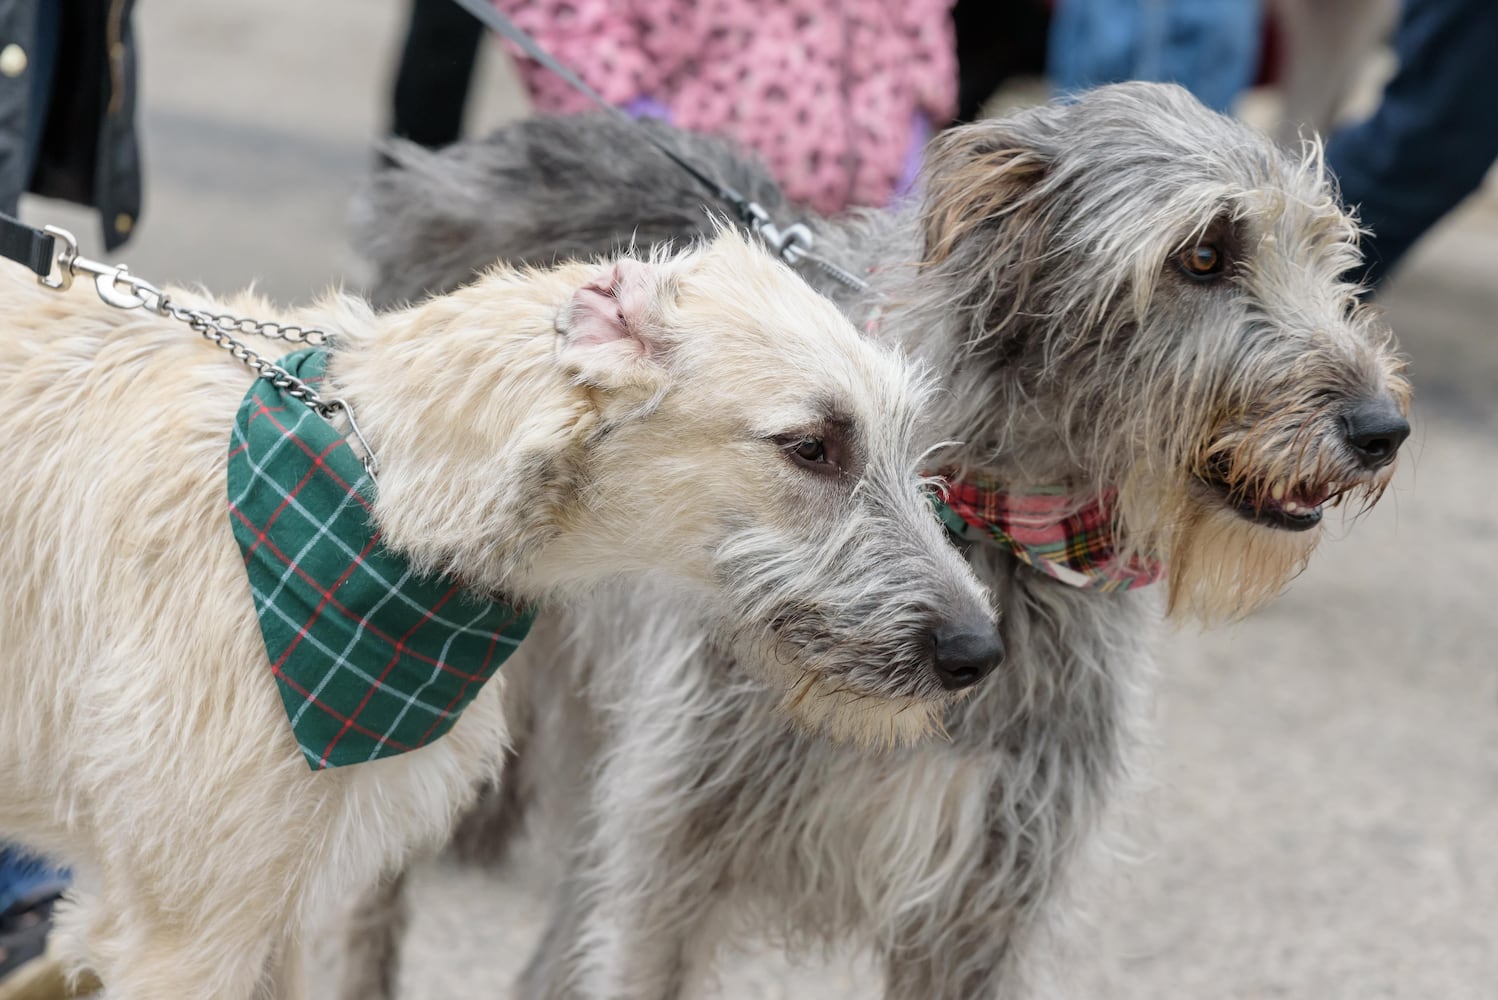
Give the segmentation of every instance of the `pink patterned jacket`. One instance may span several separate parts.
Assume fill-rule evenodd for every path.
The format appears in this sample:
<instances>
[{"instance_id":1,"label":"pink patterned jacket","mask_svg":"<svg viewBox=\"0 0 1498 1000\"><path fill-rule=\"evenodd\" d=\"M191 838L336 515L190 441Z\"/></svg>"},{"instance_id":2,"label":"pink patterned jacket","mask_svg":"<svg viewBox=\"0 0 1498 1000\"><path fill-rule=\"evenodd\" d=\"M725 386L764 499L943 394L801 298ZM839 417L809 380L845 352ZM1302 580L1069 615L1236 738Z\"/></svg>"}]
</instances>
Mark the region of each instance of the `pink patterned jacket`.
<instances>
[{"instance_id":1,"label":"pink patterned jacket","mask_svg":"<svg viewBox=\"0 0 1498 1000\"><path fill-rule=\"evenodd\" d=\"M955 47L947 0L495 0L496 4L610 101L635 113L665 117L681 128L726 136L757 152L795 200L828 214L856 205L883 205L908 186L933 123L945 123L954 111L956 83ZM537 112L576 113L590 109L588 101L538 64L512 51Z\"/></svg>"}]
</instances>

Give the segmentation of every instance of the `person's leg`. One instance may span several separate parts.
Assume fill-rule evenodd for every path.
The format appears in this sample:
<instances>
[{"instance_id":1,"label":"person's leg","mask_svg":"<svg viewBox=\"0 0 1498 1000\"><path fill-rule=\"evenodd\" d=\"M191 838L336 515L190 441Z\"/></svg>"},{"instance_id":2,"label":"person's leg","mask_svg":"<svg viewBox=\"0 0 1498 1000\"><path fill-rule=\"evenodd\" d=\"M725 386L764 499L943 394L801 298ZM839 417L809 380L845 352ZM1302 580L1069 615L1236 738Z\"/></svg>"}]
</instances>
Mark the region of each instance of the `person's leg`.
<instances>
[{"instance_id":1,"label":"person's leg","mask_svg":"<svg viewBox=\"0 0 1498 1000\"><path fill-rule=\"evenodd\" d=\"M1223 113L1230 112L1239 95L1253 83L1261 51L1263 13L1260 0L1145 0L1149 27L1134 78L1179 83L1205 104Z\"/></svg>"},{"instance_id":2,"label":"person's leg","mask_svg":"<svg viewBox=\"0 0 1498 1000\"><path fill-rule=\"evenodd\" d=\"M41 899L55 897L68 885L68 878L66 874L50 866L43 861L11 845L0 845L0 916Z\"/></svg>"},{"instance_id":3,"label":"person's leg","mask_svg":"<svg viewBox=\"0 0 1498 1000\"><path fill-rule=\"evenodd\" d=\"M1132 78L1141 37L1145 29L1140 5L1130 0L1058 0L1053 13L1049 38L1046 71L1054 88L1062 94Z\"/></svg>"},{"instance_id":4,"label":"person's leg","mask_svg":"<svg viewBox=\"0 0 1498 1000\"><path fill-rule=\"evenodd\" d=\"M1206 104L1227 112L1240 93L1252 82L1260 52L1261 0L1059 0L1052 22L1047 70L1055 88L1063 93L1127 79L1180 83Z\"/></svg>"},{"instance_id":5,"label":"person's leg","mask_svg":"<svg viewBox=\"0 0 1498 1000\"><path fill-rule=\"evenodd\" d=\"M985 103L1009 77L1019 75L1039 75L1045 71L1045 51L1051 14L1047 0L957 0L952 9L959 77L957 124L978 119Z\"/></svg>"},{"instance_id":6,"label":"person's leg","mask_svg":"<svg viewBox=\"0 0 1498 1000\"><path fill-rule=\"evenodd\" d=\"M1363 224L1374 232L1364 243L1368 262L1363 280L1373 287L1380 283L1421 235L1479 186L1498 155L1498 87L1490 63L1498 54L1498 4L1490 0L1404 0L1395 41L1399 65L1372 117L1335 133L1327 146L1327 163L1339 180L1344 203L1358 209Z\"/></svg>"},{"instance_id":7,"label":"person's leg","mask_svg":"<svg viewBox=\"0 0 1498 1000\"><path fill-rule=\"evenodd\" d=\"M45 954L52 918L52 907L69 882L66 873L53 868L43 861L12 846L0 845L0 996L20 991L23 996L62 997L60 966Z\"/></svg>"},{"instance_id":8,"label":"person's leg","mask_svg":"<svg viewBox=\"0 0 1498 1000\"><path fill-rule=\"evenodd\" d=\"M409 25L394 86L392 134L432 148L448 145L460 137L462 121L483 28L479 21L451 0L412 0Z\"/></svg>"}]
</instances>

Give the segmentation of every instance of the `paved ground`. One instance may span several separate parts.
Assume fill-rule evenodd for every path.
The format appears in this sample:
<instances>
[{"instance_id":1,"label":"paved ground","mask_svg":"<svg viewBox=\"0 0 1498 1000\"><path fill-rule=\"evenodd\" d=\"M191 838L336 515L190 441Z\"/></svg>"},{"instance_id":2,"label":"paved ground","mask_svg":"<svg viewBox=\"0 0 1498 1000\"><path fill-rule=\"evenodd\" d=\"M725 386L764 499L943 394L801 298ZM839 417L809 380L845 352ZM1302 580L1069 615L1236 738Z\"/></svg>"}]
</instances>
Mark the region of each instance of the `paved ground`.
<instances>
[{"instance_id":1,"label":"paved ground","mask_svg":"<svg viewBox=\"0 0 1498 1000\"><path fill-rule=\"evenodd\" d=\"M1385 300L1412 363L1419 397L1415 436L1396 488L1373 515L1327 547L1280 602L1236 629L1173 636L1164 651L1150 782L1119 819L1132 854L1084 887L1091 911L1067 962L1066 997L1153 1000L1236 998L1463 1000L1498 996L1498 564L1498 197L1471 205L1429 240ZM380 125L401 4L393 0L262 0L254 3L142 3L147 200L145 219L126 256L137 273L159 281L201 281L222 292L253 280L275 297L296 301L334 282L358 283L357 261L344 244L346 201ZM489 876L434 866L423 870L407 980L412 1000L502 994L531 940L542 906L513 876ZM855 956L800 971L762 955L730 961L722 973L722 997L835 998L873 996L875 980ZM498 60L489 61L473 120L488 124L521 111ZM65 220L97 251L95 223L74 213L32 202L32 220Z\"/></svg>"}]
</instances>

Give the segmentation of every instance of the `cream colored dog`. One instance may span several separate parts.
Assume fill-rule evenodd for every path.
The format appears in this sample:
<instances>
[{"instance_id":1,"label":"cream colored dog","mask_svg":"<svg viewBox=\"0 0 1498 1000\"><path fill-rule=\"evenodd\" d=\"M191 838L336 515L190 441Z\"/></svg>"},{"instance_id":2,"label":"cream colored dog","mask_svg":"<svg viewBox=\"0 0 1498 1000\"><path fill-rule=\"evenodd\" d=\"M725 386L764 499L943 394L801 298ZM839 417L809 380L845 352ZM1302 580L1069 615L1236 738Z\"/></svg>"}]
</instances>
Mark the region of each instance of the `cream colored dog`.
<instances>
[{"instance_id":1,"label":"cream colored dog","mask_svg":"<svg viewBox=\"0 0 1498 1000\"><path fill-rule=\"evenodd\" d=\"M935 674L953 628L997 641L985 596L926 508L912 440L923 384L894 353L865 343L829 303L740 237L728 234L676 258L530 271L497 270L454 294L383 316L344 296L288 319L332 334L327 380L350 404L381 465L373 515L387 545L420 568L453 575L477 591L545 606L624 573L665 574L707 607L741 664L791 693L787 708L824 725L831 714L879 713L880 690L867 686L840 697L838 670L887 663L888 696L903 706L941 706L957 696ZM58 295L15 273L0 275L0 468L0 832L79 868L78 904L61 918L65 938L116 999L167 1000L301 996L301 944L317 909L366 886L419 845L439 842L480 779L491 777L506 736L498 679L488 685L443 740L399 756L332 770L309 771L279 701L226 510L226 455L234 413L254 380L235 360L170 318L108 307L82 286ZM819 620L812 591L825 585L851 595L838 615ZM264 302L238 300L231 310L271 320ZM219 311L221 305L175 291L174 302ZM856 539L860 566L838 557Z\"/></svg>"}]
</instances>

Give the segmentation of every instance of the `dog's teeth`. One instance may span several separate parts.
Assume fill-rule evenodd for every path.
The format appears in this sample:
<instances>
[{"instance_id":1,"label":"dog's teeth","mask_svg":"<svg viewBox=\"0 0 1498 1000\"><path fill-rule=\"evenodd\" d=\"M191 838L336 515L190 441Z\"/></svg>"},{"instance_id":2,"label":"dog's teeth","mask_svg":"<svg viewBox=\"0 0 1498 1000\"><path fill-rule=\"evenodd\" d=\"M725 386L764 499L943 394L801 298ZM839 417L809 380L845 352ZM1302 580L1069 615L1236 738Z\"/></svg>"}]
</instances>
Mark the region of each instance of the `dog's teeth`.
<instances>
[{"instance_id":1,"label":"dog's teeth","mask_svg":"<svg viewBox=\"0 0 1498 1000\"><path fill-rule=\"evenodd\" d=\"M1286 492L1285 484L1282 482L1275 482L1272 486L1270 491L1272 499L1279 501L1283 500Z\"/></svg>"},{"instance_id":2,"label":"dog's teeth","mask_svg":"<svg viewBox=\"0 0 1498 1000\"><path fill-rule=\"evenodd\" d=\"M1300 504L1294 501L1286 501L1283 506L1285 511L1293 514L1301 512L1302 508Z\"/></svg>"}]
</instances>

